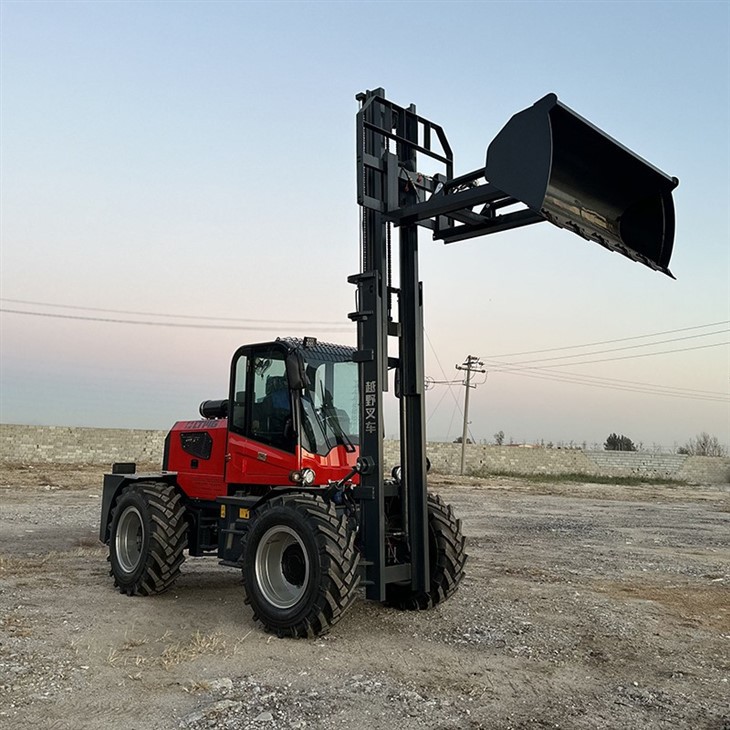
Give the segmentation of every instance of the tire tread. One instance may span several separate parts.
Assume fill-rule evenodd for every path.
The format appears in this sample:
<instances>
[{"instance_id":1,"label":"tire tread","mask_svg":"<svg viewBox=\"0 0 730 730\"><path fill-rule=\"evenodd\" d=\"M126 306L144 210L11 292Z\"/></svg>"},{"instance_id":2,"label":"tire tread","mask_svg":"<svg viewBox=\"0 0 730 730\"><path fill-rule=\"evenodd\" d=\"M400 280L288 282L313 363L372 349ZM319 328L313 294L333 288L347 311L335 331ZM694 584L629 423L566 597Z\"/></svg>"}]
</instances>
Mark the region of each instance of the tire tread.
<instances>
[{"instance_id":1,"label":"tire tread","mask_svg":"<svg viewBox=\"0 0 730 730\"><path fill-rule=\"evenodd\" d=\"M431 555L431 560L436 559L431 566L431 589L426 592L415 593L407 586L396 584L389 584L386 599L386 604L401 610L428 610L445 601L455 593L464 574L464 568L467 558L465 547L466 542L461 527L461 521L455 517L452 507L443 501L439 495L428 492L429 529L436 535L436 556Z\"/></svg>"},{"instance_id":2,"label":"tire tread","mask_svg":"<svg viewBox=\"0 0 730 730\"><path fill-rule=\"evenodd\" d=\"M145 561L145 567L139 579L131 583L121 582L114 573L115 584L123 594L148 596L158 594L168 590L178 577L185 558L184 551L187 546L187 523L185 517L185 508L179 493L174 486L160 482L140 482L127 487L124 491L128 493L135 493L143 499L149 511L149 551ZM121 507L119 500L113 509L111 517L113 523L116 511Z\"/></svg>"},{"instance_id":3,"label":"tire tread","mask_svg":"<svg viewBox=\"0 0 730 730\"><path fill-rule=\"evenodd\" d=\"M254 609L254 618L262 623L266 630L281 637L309 638L327 633L341 618L353 602L360 579L358 568L359 556L354 544L354 535L347 528L347 520L336 513L335 507L316 496L294 493L274 497L260 507L259 518L269 510L283 508L294 510L308 521L315 532L322 577L311 606L303 617L291 624L271 618L257 610L248 591L244 601ZM256 548L248 546L248 535L244 538L243 553Z\"/></svg>"}]
</instances>

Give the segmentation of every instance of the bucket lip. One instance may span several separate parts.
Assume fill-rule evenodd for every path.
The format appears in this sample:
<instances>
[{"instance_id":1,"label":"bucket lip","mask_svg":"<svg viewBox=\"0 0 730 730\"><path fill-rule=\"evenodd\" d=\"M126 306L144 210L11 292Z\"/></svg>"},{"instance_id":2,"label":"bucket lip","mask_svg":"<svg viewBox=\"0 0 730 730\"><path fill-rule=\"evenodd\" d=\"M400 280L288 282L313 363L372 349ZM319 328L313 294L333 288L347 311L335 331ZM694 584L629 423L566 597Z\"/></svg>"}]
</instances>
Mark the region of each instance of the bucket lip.
<instances>
[{"instance_id":1,"label":"bucket lip","mask_svg":"<svg viewBox=\"0 0 730 730\"><path fill-rule=\"evenodd\" d=\"M597 133L606 138L626 153L638 160L664 179L669 186L670 191L675 189L679 184L679 179L675 176L671 176L663 171L594 124L559 99L558 95L554 92L549 92L535 102L532 106L548 113L554 108L557 107L566 111L581 121Z\"/></svg>"}]
</instances>

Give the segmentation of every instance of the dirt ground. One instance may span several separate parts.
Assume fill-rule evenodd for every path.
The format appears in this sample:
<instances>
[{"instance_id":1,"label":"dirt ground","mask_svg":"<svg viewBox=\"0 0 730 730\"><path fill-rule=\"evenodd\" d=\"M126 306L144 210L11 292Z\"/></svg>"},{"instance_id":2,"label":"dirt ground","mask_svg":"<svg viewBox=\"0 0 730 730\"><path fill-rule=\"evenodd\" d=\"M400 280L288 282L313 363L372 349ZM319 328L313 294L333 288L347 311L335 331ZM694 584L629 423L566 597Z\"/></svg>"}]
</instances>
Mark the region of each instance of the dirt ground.
<instances>
[{"instance_id":1,"label":"dirt ground","mask_svg":"<svg viewBox=\"0 0 730 730\"><path fill-rule=\"evenodd\" d=\"M463 520L469 555L466 577L455 597L429 613L401 613L361 599L328 636L315 640L279 640L261 631L243 603L240 575L211 558L188 560L173 590L155 598L130 598L117 593L108 572L106 549L97 542L102 470L90 468L4 465L0 472L0 728L69 729L335 728L339 729L478 728L683 728L694 730L730 730L730 487L620 486L581 484L532 484L517 480L433 478L431 486L453 505Z\"/></svg>"}]
</instances>

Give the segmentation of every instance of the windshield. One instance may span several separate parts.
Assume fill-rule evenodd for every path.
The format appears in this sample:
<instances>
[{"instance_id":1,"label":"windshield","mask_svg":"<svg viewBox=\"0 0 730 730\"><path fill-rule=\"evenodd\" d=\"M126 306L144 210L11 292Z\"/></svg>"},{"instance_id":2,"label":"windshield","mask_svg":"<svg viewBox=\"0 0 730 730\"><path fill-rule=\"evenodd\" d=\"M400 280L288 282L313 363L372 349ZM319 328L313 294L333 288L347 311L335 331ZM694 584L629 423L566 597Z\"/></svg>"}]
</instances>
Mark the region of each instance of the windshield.
<instances>
[{"instance_id":1,"label":"windshield","mask_svg":"<svg viewBox=\"0 0 730 730\"><path fill-rule=\"evenodd\" d=\"M302 391L302 419L303 423L302 446L312 453L325 455L337 445L345 446L348 451L354 451L359 441L359 419L358 368L357 364L349 361L343 362L321 361L314 359L307 359L307 373L310 385Z\"/></svg>"}]
</instances>

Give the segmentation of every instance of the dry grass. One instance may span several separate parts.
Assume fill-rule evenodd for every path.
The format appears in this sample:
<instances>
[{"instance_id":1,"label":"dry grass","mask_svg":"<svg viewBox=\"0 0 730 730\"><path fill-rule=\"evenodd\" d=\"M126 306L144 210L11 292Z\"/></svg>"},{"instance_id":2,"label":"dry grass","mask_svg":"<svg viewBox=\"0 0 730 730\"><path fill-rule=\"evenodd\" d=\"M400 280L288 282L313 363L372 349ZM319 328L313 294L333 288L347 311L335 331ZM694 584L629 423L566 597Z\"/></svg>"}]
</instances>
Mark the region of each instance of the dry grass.
<instances>
[{"instance_id":1,"label":"dry grass","mask_svg":"<svg viewBox=\"0 0 730 730\"><path fill-rule=\"evenodd\" d=\"M30 623L26 617L14 613L8 614L0 619L0 628L11 636L18 638L27 638L33 635Z\"/></svg>"},{"instance_id":2,"label":"dry grass","mask_svg":"<svg viewBox=\"0 0 730 730\"><path fill-rule=\"evenodd\" d=\"M48 572L53 562L58 558L59 554L55 550L44 554L21 557L11 556L0 556L0 574L22 576L39 573Z\"/></svg>"},{"instance_id":3,"label":"dry grass","mask_svg":"<svg viewBox=\"0 0 730 730\"><path fill-rule=\"evenodd\" d=\"M1 469L2 476L0 480L0 486L16 488L21 487L39 487L51 490L70 490L82 488L87 488L93 484L101 484L104 467L94 466L55 464L11 464L3 463Z\"/></svg>"},{"instance_id":4,"label":"dry grass","mask_svg":"<svg viewBox=\"0 0 730 730\"><path fill-rule=\"evenodd\" d=\"M495 477L502 477L519 480L521 482L559 484L569 483L588 484L598 484L616 486L641 486L648 485L687 486L685 481L663 477L641 476L605 476L582 473L565 473L549 474L529 472L516 472L484 468L470 470L469 476L489 479Z\"/></svg>"},{"instance_id":5,"label":"dry grass","mask_svg":"<svg viewBox=\"0 0 730 730\"><path fill-rule=\"evenodd\" d=\"M73 566L69 565L70 560L78 558L88 559L90 556L103 554L106 549L98 540L82 537L77 540L77 547L64 551L53 550L42 554L16 555L0 555L0 576L23 578L44 573L52 575L70 575L73 571Z\"/></svg>"},{"instance_id":6,"label":"dry grass","mask_svg":"<svg viewBox=\"0 0 730 730\"><path fill-rule=\"evenodd\" d=\"M105 662L114 667L151 667L155 666L169 669L182 663L192 661L202 656L235 654L238 647L246 636L231 645L221 633L204 634L197 631L186 639L170 642L170 631L153 641L144 636L133 636L125 635L124 641L117 647L110 647ZM200 691L200 688L191 689L187 691Z\"/></svg>"},{"instance_id":7,"label":"dry grass","mask_svg":"<svg viewBox=\"0 0 730 730\"><path fill-rule=\"evenodd\" d=\"M717 629L724 633L730 632L730 588L719 581L710 585L687 584L683 585L659 585L632 583L605 583L598 587L599 591L610 595L615 598L624 598L652 601L660 605L677 619L704 627Z\"/></svg>"},{"instance_id":8,"label":"dry grass","mask_svg":"<svg viewBox=\"0 0 730 730\"><path fill-rule=\"evenodd\" d=\"M197 630L192 637L184 642L176 642L166 648L161 655L161 662L164 667L168 668L184 662L193 660L202 655L219 654L227 653L226 639L220 633L208 634L202 634Z\"/></svg>"},{"instance_id":9,"label":"dry grass","mask_svg":"<svg viewBox=\"0 0 730 730\"><path fill-rule=\"evenodd\" d=\"M68 491L88 489L97 489L100 494L104 473L110 472L111 465L66 464L56 463L23 464L11 463L1 463L0 468L0 488L10 488L29 487L42 488L55 491ZM160 465L152 463L141 463L137 465L137 473L156 472L160 470Z\"/></svg>"}]
</instances>

